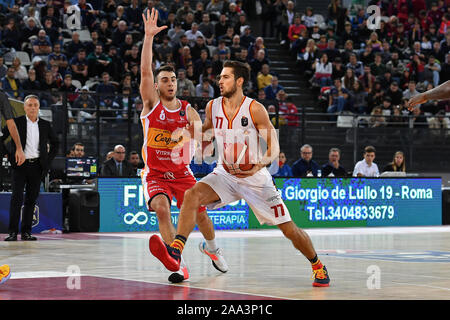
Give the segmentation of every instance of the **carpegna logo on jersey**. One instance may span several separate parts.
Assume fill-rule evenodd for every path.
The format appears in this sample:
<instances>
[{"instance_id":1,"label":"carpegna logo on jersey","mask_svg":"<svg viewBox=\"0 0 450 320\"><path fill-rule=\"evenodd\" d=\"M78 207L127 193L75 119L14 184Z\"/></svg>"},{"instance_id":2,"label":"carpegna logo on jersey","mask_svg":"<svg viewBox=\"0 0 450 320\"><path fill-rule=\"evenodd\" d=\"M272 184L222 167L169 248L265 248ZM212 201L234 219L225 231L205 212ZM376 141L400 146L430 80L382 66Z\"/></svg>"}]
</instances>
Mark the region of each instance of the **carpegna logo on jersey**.
<instances>
[{"instance_id":1,"label":"carpegna logo on jersey","mask_svg":"<svg viewBox=\"0 0 450 320\"><path fill-rule=\"evenodd\" d=\"M244 127L248 125L248 118L244 116L241 118L241 125Z\"/></svg>"},{"instance_id":2,"label":"carpegna logo on jersey","mask_svg":"<svg viewBox=\"0 0 450 320\"><path fill-rule=\"evenodd\" d=\"M180 116L185 116L185 110L181 110L179 113Z\"/></svg>"}]
</instances>

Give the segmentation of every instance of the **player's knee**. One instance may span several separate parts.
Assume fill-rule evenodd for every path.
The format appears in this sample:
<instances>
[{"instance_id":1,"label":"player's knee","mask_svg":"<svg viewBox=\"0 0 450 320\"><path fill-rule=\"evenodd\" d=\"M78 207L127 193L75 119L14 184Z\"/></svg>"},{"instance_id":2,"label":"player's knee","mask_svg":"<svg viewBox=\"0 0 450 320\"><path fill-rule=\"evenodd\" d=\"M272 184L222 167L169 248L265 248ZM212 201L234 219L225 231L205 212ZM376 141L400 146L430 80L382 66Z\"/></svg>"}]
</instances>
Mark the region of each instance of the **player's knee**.
<instances>
[{"instance_id":1,"label":"player's knee","mask_svg":"<svg viewBox=\"0 0 450 320\"><path fill-rule=\"evenodd\" d=\"M165 206L155 206L157 207L153 208L157 217L159 221L163 221L169 219L170 219L170 208L168 208Z\"/></svg>"},{"instance_id":2,"label":"player's knee","mask_svg":"<svg viewBox=\"0 0 450 320\"><path fill-rule=\"evenodd\" d=\"M184 197L184 202L186 202L192 205L192 206L196 206L200 207L200 193L194 188L193 188L186 191Z\"/></svg>"}]
</instances>

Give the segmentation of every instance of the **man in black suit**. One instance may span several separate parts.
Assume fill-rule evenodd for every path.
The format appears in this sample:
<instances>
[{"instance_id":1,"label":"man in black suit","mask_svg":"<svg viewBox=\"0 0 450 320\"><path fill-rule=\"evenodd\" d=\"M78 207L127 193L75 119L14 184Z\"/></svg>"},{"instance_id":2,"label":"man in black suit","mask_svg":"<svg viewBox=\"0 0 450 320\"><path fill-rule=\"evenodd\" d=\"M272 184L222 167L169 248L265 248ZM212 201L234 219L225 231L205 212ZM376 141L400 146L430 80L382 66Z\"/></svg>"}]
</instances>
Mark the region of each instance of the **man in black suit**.
<instances>
[{"instance_id":1,"label":"man in black suit","mask_svg":"<svg viewBox=\"0 0 450 320\"><path fill-rule=\"evenodd\" d=\"M130 177L135 176L133 168L129 162L125 160L126 155L125 148L121 145L116 145L114 148L114 152L112 158L104 162L101 172L101 176L124 177Z\"/></svg>"},{"instance_id":2,"label":"man in black suit","mask_svg":"<svg viewBox=\"0 0 450 320\"><path fill-rule=\"evenodd\" d=\"M19 167L14 158L10 156L12 172L12 195L10 205L9 235L4 241L16 241L19 228L20 213L22 204L24 204L21 226L21 240L30 241L37 240L31 235L32 221L36 201L39 195L41 179L47 174L49 167L57 152L58 142L57 137L52 128L49 122L38 117L40 104L38 96L30 95L24 98L24 108L26 115L15 119L14 120L18 130L23 150L24 150L26 161ZM8 128L4 128L4 139L10 135ZM10 154L14 155L16 150L15 146L12 145ZM25 202L23 192L25 186Z\"/></svg>"}]
</instances>

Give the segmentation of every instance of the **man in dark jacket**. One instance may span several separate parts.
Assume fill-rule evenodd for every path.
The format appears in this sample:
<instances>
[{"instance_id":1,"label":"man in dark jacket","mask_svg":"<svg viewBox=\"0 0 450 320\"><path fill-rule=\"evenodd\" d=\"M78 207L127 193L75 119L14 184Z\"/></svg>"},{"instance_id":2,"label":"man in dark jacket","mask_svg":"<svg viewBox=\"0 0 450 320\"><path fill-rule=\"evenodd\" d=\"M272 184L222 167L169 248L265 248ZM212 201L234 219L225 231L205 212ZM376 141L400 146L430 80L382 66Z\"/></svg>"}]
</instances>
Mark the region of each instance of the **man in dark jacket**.
<instances>
[{"instance_id":1,"label":"man in dark jacket","mask_svg":"<svg viewBox=\"0 0 450 320\"><path fill-rule=\"evenodd\" d=\"M312 161L313 150L311 146L306 144L301 147L301 155L300 159L295 162L292 167L293 177L302 177L313 176L317 177L318 170L320 169L319 165L313 160Z\"/></svg>"},{"instance_id":2,"label":"man in dark jacket","mask_svg":"<svg viewBox=\"0 0 450 320\"><path fill-rule=\"evenodd\" d=\"M101 176L124 177L129 177L136 176L134 172L133 168L129 162L125 161L126 155L125 148L121 145L116 145L114 148L114 153L111 159L104 162L101 172Z\"/></svg>"},{"instance_id":3,"label":"man in dark jacket","mask_svg":"<svg viewBox=\"0 0 450 320\"><path fill-rule=\"evenodd\" d=\"M48 171L51 163L56 155L58 146L58 139L52 128L51 123L38 117L40 104L38 96L30 95L24 98L24 108L26 115L15 119L14 120L18 130L23 150L24 150L26 160L20 167L13 156L16 151L16 145L11 146L10 158L12 171L12 193L10 207L9 235L4 241L16 241L19 228L19 223L22 204L24 205L21 227L21 239L24 241L32 241L37 239L31 235L32 222L36 201L39 195L41 181ZM7 138L10 134L8 128L5 128L3 138ZM23 193L25 187L25 202Z\"/></svg>"}]
</instances>

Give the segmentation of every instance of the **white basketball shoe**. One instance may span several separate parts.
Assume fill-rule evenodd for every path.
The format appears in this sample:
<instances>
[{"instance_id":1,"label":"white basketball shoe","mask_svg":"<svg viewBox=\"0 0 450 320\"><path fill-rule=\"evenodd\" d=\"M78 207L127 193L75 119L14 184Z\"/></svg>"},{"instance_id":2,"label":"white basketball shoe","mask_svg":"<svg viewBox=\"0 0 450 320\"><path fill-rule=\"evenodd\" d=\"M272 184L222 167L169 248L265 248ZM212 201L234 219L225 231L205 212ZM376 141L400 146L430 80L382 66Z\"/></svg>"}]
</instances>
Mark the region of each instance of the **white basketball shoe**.
<instances>
[{"instance_id":1,"label":"white basketball shoe","mask_svg":"<svg viewBox=\"0 0 450 320\"><path fill-rule=\"evenodd\" d=\"M208 249L205 241L204 241L199 244L199 250L210 258L212 261L213 266L219 271L223 273L227 272L228 270L228 266L223 255L221 248L216 249L218 250L213 251L209 251L209 249Z\"/></svg>"}]
</instances>

